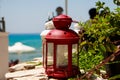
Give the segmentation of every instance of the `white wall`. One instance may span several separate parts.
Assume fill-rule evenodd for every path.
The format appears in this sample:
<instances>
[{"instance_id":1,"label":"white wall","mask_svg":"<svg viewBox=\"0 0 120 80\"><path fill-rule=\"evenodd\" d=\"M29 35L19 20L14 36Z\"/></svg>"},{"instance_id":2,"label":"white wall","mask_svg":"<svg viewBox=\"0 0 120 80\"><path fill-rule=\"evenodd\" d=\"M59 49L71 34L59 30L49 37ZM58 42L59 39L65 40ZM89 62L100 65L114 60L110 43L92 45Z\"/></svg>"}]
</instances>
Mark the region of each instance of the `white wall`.
<instances>
[{"instance_id":1,"label":"white wall","mask_svg":"<svg viewBox=\"0 0 120 80\"><path fill-rule=\"evenodd\" d=\"M2 32L0 32L0 80L5 80L5 73L8 72L8 33Z\"/></svg>"}]
</instances>

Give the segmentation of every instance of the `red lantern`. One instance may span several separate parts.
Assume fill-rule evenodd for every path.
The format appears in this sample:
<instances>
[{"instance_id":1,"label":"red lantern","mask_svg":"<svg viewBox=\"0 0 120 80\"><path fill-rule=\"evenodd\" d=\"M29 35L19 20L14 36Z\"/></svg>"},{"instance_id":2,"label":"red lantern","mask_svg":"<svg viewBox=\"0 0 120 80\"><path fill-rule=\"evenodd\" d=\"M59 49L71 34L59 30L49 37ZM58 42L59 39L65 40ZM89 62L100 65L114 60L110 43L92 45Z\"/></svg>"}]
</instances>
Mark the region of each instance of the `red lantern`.
<instances>
[{"instance_id":1,"label":"red lantern","mask_svg":"<svg viewBox=\"0 0 120 80\"><path fill-rule=\"evenodd\" d=\"M65 15L60 15L58 16L54 18L53 17L53 22L56 28L56 29L51 30L46 36L45 38L46 40L44 45L43 46L43 63L46 73L49 77L60 78L60 79L63 78L67 78L75 76L80 73L77 64L74 64L72 58L74 53L76 56L78 53L78 47L79 37L77 33L70 29L69 28L71 24L72 20L71 18Z\"/></svg>"}]
</instances>

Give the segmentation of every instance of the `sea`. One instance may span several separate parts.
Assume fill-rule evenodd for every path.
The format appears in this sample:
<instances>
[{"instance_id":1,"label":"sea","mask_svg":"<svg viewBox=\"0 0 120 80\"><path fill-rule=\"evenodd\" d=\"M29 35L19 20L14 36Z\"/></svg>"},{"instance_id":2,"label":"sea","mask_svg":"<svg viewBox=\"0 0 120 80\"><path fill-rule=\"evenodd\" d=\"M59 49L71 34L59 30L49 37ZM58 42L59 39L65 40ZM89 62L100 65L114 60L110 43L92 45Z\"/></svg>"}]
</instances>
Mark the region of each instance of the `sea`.
<instances>
[{"instance_id":1,"label":"sea","mask_svg":"<svg viewBox=\"0 0 120 80\"><path fill-rule=\"evenodd\" d=\"M33 59L38 57L42 57L42 51L41 46L42 48L42 43L40 35L40 33L29 33L31 34L26 33L24 34L9 34L8 38L9 40L9 45L7 46L12 46L16 43L19 42L25 45L32 47L34 47L36 50L32 52L18 53L10 53L9 51L9 61L13 60L13 61L18 59L21 61L19 62L24 62L33 60Z\"/></svg>"}]
</instances>

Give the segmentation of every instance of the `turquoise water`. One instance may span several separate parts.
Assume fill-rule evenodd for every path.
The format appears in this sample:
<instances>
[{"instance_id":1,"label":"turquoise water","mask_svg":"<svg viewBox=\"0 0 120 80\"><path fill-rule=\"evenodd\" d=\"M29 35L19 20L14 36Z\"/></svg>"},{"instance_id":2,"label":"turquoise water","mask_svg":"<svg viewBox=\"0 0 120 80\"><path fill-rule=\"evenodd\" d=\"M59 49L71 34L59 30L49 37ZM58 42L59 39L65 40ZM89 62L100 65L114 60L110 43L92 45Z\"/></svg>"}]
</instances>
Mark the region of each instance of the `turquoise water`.
<instances>
[{"instance_id":1,"label":"turquoise water","mask_svg":"<svg viewBox=\"0 0 120 80\"><path fill-rule=\"evenodd\" d=\"M19 54L17 53L9 53L9 60L13 60L20 59L21 62L27 61L31 60L36 57L41 57L42 56L41 52L41 48L42 44L40 34L9 34L9 38L8 36L9 40L9 46L11 46L15 44L16 42L20 42L24 44L25 45L33 47L37 50L36 51L27 53L28 52Z\"/></svg>"}]
</instances>

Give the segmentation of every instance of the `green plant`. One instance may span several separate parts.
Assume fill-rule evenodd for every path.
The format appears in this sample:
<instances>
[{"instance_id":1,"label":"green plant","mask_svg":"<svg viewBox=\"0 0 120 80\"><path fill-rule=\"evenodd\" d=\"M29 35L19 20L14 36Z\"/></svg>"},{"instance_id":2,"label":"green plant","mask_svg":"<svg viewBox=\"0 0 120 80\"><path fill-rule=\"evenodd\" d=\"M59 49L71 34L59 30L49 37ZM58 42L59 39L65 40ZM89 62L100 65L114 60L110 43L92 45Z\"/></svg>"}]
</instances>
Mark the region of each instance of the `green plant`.
<instances>
[{"instance_id":1,"label":"green plant","mask_svg":"<svg viewBox=\"0 0 120 80\"><path fill-rule=\"evenodd\" d=\"M114 80L118 78L120 78L120 75L115 75L117 76L114 76L108 79L109 80Z\"/></svg>"},{"instance_id":2,"label":"green plant","mask_svg":"<svg viewBox=\"0 0 120 80\"><path fill-rule=\"evenodd\" d=\"M99 14L93 19L89 20L89 22L85 24L81 23L78 24L81 24L79 25L84 27L84 34L83 32L80 36L81 41L80 43L79 60L79 65L80 69L85 69L83 70L87 71L92 68L96 66L95 65L99 64L105 57L106 53L109 53L117 51L115 50L117 49L115 43L114 45L114 41L115 41L117 40L115 39L116 40L112 39L115 38L113 37L120 36L120 8L118 7L116 8L114 12L110 11L109 7L106 7L104 2L102 2L98 1L96 4L97 10ZM118 40L120 40L120 39L117 39Z\"/></svg>"},{"instance_id":3,"label":"green plant","mask_svg":"<svg viewBox=\"0 0 120 80\"><path fill-rule=\"evenodd\" d=\"M114 4L118 5L119 7L120 3L120 0L113 0Z\"/></svg>"}]
</instances>

